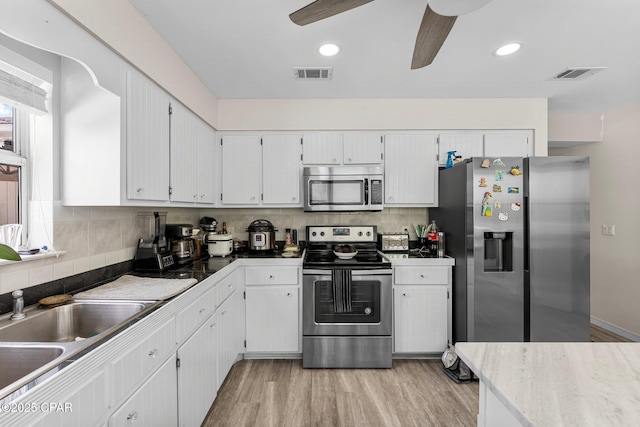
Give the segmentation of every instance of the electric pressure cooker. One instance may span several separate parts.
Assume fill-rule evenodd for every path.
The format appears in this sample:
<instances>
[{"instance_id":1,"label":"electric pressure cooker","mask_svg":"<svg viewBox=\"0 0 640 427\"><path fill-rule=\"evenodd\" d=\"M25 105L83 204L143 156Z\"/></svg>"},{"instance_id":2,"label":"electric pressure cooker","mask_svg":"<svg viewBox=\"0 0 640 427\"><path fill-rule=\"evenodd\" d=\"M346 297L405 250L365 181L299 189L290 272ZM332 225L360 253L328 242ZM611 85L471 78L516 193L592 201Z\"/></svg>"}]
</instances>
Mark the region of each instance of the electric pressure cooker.
<instances>
[{"instance_id":1,"label":"electric pressure cooker","mask_svg":"<svg viewBox=\"0 0 640 427\"><path fill-rule=\"evenodd\" d=\"M247 229L249 236L248 243L250 251L271 251L276 249L275 242L276 230L271 222L265 219L259 219L252 222Z\"/></svg>"}]
</instances>

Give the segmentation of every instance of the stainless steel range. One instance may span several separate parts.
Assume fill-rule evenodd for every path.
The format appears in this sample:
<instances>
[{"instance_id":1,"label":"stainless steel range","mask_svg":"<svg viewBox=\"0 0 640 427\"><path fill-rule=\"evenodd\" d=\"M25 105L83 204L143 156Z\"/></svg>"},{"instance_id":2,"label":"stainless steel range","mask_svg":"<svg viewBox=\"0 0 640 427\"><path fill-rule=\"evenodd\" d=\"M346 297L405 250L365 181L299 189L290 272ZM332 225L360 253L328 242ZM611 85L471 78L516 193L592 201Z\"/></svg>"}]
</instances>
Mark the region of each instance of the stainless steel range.
<instances>
[{"instance_id":1,"label":"stainless steel range","mask_svg":"<svg viewBox=\"0 0 640 427\"><path fill-rule=\"evenodd\" d=\"M307 226L306 231L308 245L303 263L303 368L390 368L392 364L392 272L390 263L376 249L377 235L376 226ZM335 252L345 246L349 248L344 252Z\"/></svg>"}]
</instances>

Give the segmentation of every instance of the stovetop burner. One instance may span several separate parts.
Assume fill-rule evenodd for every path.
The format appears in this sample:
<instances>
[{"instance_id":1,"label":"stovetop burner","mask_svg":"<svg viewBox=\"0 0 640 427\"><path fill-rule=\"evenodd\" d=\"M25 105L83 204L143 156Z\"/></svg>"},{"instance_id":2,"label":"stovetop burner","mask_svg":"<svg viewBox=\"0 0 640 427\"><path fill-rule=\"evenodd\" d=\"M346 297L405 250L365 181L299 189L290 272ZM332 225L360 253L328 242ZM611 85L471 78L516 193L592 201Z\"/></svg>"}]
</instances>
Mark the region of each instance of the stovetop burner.
<instances>
[{"instance_id":1,"label":"stovetop burner","mask_svg":"<svg viewBox=\"0 0 640 427\"><path fill-rule=\"evenodd\" d=\"M312 269L344 268L359 269L385 269L391 267L391 263L377 251L377 239L376 226L307 226L307 236L308 240L306 254L303 264L303 268ZM333 252L335 246L344 244L354 245L358 252L353 259L340 259Z\"/></svg>"}]
</instances>

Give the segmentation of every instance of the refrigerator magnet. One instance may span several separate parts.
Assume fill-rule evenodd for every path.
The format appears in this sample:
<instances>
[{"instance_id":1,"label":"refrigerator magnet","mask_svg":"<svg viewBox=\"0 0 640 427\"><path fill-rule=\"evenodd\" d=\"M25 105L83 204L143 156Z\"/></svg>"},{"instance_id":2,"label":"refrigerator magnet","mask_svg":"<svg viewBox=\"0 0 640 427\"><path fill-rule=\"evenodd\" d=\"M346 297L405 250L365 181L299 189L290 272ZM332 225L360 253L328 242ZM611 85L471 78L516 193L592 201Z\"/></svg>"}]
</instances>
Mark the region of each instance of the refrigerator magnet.
<instances>
[{"instance_id":1,"label":"refrigerator magnet","mask_svg":"<svg viewBox=\"0 0 640 427\"><path fill-rule=\"evenodd\" d=\"M484 159L481 164L481 167L484 168L488 168L490 167L490 163L488 159Z\"/></svg>"},{"instance_id":2,"label":"refrigerator magnet","mask_svg":"<svg viewBox=\"0 0 640 427\"><path fill-rule=\"evenodd\" d=\"M493 163L495 166L499 166L504 167L505 165L503 161L499 158L498 158L494 160Z\"/></svg>"},{"instance_id":3,"label":"refrigerator magnet","mask_svg":"<svg viewBox=\"0 0 640 427\"><path fill-rule=\"evenodd\" d=\"M521 208L521 203L517 202L515 202L511 204L511 210L515 212L519 211Z\"/></svg>"},{"instance_id":4,"label":"refrigerator magnet","mask_svg":"<svg viewBox=\"0 0 640 427\"><path fill-rule=\"evenodd\" d=\"M487 183L486 178L480 178L479 185L479 187L487 187Z\"/></svg>"},{"instance_id":5,"label":"refrigerator magnet","mask_svg":"<svg viewBox=\"0 0 640 427\"><path fill-rule=\"evenodd\" d=\"M487 217L491 217L492 215L492 207L489 205L482 205L482 216Z\"/></svg>"},{"instance_id":6,"label":"refrigerator magnet","mask_svg":"<svg viewBox=\"0 0 640 427\"><path fill-rule=\"evenodd\" d=\"M492 191L495 192L502 192L501 185L495 184L494 184L492 188Z\"/></svg>"},{"instance_id":7,"label":"refrigerator magnet","mask_svg":"<svg viewBox=\"0 0 640 427\"><path fill-rule=\"evenodd\" d=\"M501 201L500 200L496 200L494 204L494 208L496 209L500 209L501 205Z\"/></svg>"},{"instance_id":8,"label":"refrigerator magnet","mask_svg":"<svg viewBox=\"0 0 640 427\"><path fill-rule=\"evenodd\" d=\"M510 194L519 194L519 187L508 187L508 191L506 191Z\"/></svg>"},{"instance_id":9,"label":"refrigerator magnet","mask_svg":"<svg viewBox=\"0 0 640 427\"><path fill-rule=\"evenodd\" d=\"M499 220L502 221L507 221L509 217L509 213L507 212L499 212L498 217Z\"/></svg>"},{"instance_id":10,"label":"refrigerator magnet","mask_svg":"<svg viewBox=\"0 0 640 427\"><path fill-rule=\"evenodd\" d=\"M492 215L491 205L489 204L489 200L492 196L492 194L488 191L483 194L482 203L481 201L482 209L481 214L482 216L491 217Z\"/></svg>"},{"instance_id":11,"label":"refrigerator magnet","mask_svg":"<svg viewBox=\"0 0 640 427\"><path fill-rule=\"evenodd\" d=\"M495 181L497 181L499 182L504 180L504 171L502 170L497 170L495 173Z\"/></svg>"},{"instance_id":12,"label":"refrigerator magnet","mask_svg":"<svg viewBox=\"0 0 640 427\"><path fill-rule=\"evenodd\" d=\"M523 174L522 173L518 165L515 166L510 169L510 171L511 175L515 176L519 176Z\"/></svg>"}]
</instances>

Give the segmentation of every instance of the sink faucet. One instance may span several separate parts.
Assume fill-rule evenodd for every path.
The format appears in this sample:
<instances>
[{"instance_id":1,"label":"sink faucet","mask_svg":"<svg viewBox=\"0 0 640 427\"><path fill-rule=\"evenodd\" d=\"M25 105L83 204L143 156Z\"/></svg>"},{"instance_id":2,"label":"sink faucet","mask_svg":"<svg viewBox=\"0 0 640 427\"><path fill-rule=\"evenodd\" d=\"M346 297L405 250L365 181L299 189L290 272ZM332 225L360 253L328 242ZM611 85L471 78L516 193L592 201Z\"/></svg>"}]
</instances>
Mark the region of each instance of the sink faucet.
<instances>
[{"instance_id":1,"label":"sink faucet","mask_svg":"<svg viewBox=\"0 0 640 427\"><path fill-rule=\"evenodd\" d=\"M13 300L13 313L10 318L10 320L16 320L26 318L26 314L23 312L24 308L23 290L16 290L12 292Z\"/></svg>"}]
</instances>

